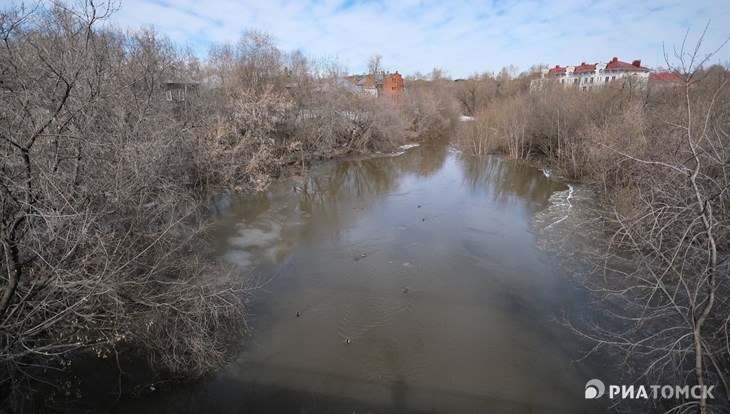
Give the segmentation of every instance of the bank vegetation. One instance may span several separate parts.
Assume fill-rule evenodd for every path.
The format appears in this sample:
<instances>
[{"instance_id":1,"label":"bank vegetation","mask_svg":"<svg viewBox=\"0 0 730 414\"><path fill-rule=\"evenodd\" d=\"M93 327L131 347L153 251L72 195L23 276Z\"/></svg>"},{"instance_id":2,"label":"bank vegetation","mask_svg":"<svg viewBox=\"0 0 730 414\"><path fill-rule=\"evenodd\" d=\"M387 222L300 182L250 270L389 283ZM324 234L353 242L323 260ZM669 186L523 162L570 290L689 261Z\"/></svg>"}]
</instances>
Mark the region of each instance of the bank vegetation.
<instances>
[{"instance_id":1,"label":"bank vegetation","mask_svg":"<svg viewBox=\"0 0 730 414\"><path fill-rule=\"evenodd\" d=\"M455 141L463 150L475 154L495 153L549 167L568 179L579 180L593 187L600 198L597 203L607 242L604 256L595 258L597 271L583 280L601 301L605 319L588 327L568 321L575 332L600 347L619 353L626 384L669 384L714 386L714 400L707 397L649 402L656 405L645 409L675 413L696 412L721 412L729 405L730 393L730 161L730 72L727 67L709 64L712 54L703 55L701 37L695 48L686 44L667 54L667 65L682 79L675 82L617 82L588 91L556 84L530 89L526 80L537 75L524 74L500 92L498 78L475 76L454 86L454 97L475 121L461 123Z\"/></svg>"}]
</instances>

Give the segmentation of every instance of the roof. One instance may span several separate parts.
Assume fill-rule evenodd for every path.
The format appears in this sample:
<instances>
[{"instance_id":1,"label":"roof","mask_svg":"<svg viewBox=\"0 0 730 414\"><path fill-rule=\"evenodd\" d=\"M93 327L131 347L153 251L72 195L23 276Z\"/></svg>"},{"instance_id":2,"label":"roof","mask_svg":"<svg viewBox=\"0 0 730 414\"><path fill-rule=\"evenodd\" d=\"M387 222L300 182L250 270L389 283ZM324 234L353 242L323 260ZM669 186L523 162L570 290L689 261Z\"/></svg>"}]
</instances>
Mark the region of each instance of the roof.
<instances>
[{"instance_id":1,"label":"roof","mask_svg":"<svg viewBox=\"0 0 730 414\"><path fill-rule=\"evenodd\" d=\"M355 84L359 86L363 86L370 81L371 83L371 75L367 75L358 79L355 83Z\"/></svg>"},{"instance_id":2,"label":"roof","mask_svg":"<svg viewBox=\"0 0 730 414\"><path fill-rule=\"evenodd\" d=\"M594 72L596 69L596 64L587 64L586 62L582 62L581 65L576 66L574 70L575 73L586 72Z\"/></svg>"},{"instance_id":3,"label":"roof","mask_svg":"<svg viewBox=\"0 0 730 414\"><path fill-rule=\"evenodd\" d=\"M355 84L362 87L374 87L375 84L382 80L384 75L381 73L374 74L370 74L362 76Z\"/></svg>"},{"instance_id":4,"label":"roof","mask_svg":"<svg viewBox=\"0 0 730 414\"><path fill-rule=\"evenodd\" d=\"M351 83L348 79L341 77L336 77L338 78L325 79L321 81L315 86L314 90L317 92L329 92L342 91L342 90L354 93L357 93L359 90L357 86Z\"/></svg>"},{"instance_id":5,"label":"roof","mask_svg":"<svg viewBox=\"0 0 730 414\"><path fill-rule=\"evenodd\" d=\"M631 63L620 61L615 57L605 65L605 70L622 71L635 71L648 72L650 69L641 66L641 60L636 60ZM590 64L583 62L579 65L575 66L573 73L586 73L595 72L599 63ZM555 67L548 70L549 75L565 74L567 66L563 67L556 65Z\"/></svg>"},{"instance_id":6,"label":"roof","mask_svg":"<svg viewBox=\"0 0 730 414\"><path fill-rule=\"evenodd\" d=\"M386 81L390 80L390 82L395 82L396 77L397 78L402 78L402 77L397 71L394 73L387 73L383 75L383 77L378 80L377 85L381 85L387 82Z\"/></svg>"},{"instance_id":7,"label":"roof","mask_svg":"<svg viewBox=\"0 0 730 414\"><path fill-rule=\"evenodd\" d=\"M555 68L551 68L548 72L550 74L555 74L564 73L566 72L566 68L565 67L561 67L558 65L556 65Z\"/></svg>"},{"instance_id":8,"label":"roof","mask_svg":"<svg viewBox=\"0 0 730 414\"><path fill-rule=\"evenodd\" d=\"M648 72L650 69L641 66L641 60L636 60L631 63L623 62L624 61L619 61L617 57L614 57L606 66L606 70L631 71L644 71Z\"/></svg>"},{"instance_id":9,"label":"roof","mask_svg":"<svg viewBox=\"0 0 730 414\"><path fill-rule=\"evenodd\" d=\"M666 72L655 73L649 73L649 80L652 81L677 82L682 81L682 77L678 74L673 72Z\"/></svg>"},{"instance_id":10,"label":"roof","mask_svg":"<svg viewBox=\"0 0 730 414\"><path fill-rule=\"evenodd\" d=\"M383 72L372 74L365 75L359 78L355 83L355 85L365 88L370 87L374 87L375 85L383 83L384 79L390 78L396 76L401 77L397 70L395 73L387 73Z\"/></svg>"}]
</instances>

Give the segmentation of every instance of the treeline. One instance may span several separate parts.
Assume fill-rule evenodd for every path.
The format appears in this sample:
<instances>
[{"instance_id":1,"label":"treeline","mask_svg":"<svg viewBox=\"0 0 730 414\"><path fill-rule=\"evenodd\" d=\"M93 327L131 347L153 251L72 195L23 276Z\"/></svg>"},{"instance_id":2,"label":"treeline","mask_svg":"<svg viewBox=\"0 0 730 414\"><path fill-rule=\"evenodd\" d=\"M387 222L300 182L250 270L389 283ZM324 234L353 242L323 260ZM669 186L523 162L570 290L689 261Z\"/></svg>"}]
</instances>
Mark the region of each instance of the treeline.
<instances>
[{"instance_id":1,"label":"treeline","mask_svg":"<svg viewBox=\"0 0 730 414\"><path fill-rule=\"evenodd\" d=\"M438 134L450 126L451 108L427 88L416 90L398 107L360 96L343 82L335 65L315 62L298 52L282 52L265 33L246 32L237 44L215 46L205 62L180 49L151 28L122 33L105 22L113 11L110 3L72 6L57 2L28 8L16 5L3 6L0 12L0 312L0 410L22 410L38 384L69 365L72 356L83 353L112 358L131 348L148 356L153 367L173 375L199 375L223 364L246 328L244 301L248 289L242 276L206 257L205 203L219 190L258 191L285 166L355 152L388 150L407 141Z\"/></svg>"},{"instance_id":2,"label":"treeline","mask_svg":"<svg viewBox=\"0 0 730 414\"><path fill-rule=\"evenodd\" d=\"M730 196L730 71L721 65L705 66L713 54L701 56L697 49L678 51L670 67L682 79L675 82L617 82L589 91L549 84L533 90L518 82L499 94L496 79L472 78L454 85L454 98L460 102L463 111L475 115L475 121L461 123L456 138L457 145L474 154L497 153L546 165L571 179L578 179L596 188L607 241L604 256L595 258L599 271L583 280L606 304L605 320L588 330L574 326L575 332L601 346L622 351L628 383L697 385L714 386L714 400L707 396L655 402L655 408L673 412L719 412L730 402L730 352ZM631 260L631 266L615 266L616 258Z\"/></svg>"}]
</instances>

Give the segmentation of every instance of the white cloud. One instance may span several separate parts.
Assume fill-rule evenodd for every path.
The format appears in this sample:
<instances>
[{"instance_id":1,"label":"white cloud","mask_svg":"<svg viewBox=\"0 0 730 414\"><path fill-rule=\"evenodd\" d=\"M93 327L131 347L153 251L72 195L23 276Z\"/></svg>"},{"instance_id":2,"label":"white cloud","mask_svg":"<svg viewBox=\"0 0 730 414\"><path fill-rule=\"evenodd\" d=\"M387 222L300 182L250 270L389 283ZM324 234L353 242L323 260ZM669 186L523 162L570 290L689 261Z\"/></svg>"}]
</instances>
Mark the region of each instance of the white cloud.
<instances>
[{"instance_id":1,"label":"white cloud","mask_svg":"<svg viewBox=\"0 0 730 414\"><path fill-rule=\"evenodd\" d=\"M435 67L442 67L455 76L466 76L474 72L497 71L503 66L514 64L523 70L536 63L559 64L605 61L616 55L623 60L641 59L648 66L663 65L662 44L680 44L689 26L693 42L710 19L712 23L705 40L708 49L717 46L730 36L730 8L727 2L711 0L693 1L643 1L621 2L605 0L585 1L522 1L512 0L443 2L410 0L389 2L378 0L241 1L215 0L202 2L191 0L126 0L115 18L116 23L126 27L153 25L176 42L193 45L202 55L211 43L235 42L243 30L253 28L269 32L284 50L301 49L310 55L325 57L337 56L354 72L363 71L369 54L382 53L387 68L405 73L428 72ZM729 62L727 45L718 55L720 61Z\"/></svg>"}]
</instances>

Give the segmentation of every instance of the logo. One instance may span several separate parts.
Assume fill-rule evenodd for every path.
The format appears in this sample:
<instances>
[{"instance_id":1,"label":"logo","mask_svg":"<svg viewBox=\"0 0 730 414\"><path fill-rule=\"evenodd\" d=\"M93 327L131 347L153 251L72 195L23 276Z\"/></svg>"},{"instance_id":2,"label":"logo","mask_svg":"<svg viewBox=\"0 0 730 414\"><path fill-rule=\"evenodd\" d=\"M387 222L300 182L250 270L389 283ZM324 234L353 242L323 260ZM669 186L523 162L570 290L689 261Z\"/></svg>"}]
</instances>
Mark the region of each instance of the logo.
<instances>
[{"instance_id":1,"label":"logo","mask_svg":"<svg viewBox=\"0 0 730 414\"><path fill-rule=\"evenodd\" d=\"M705 398L714 399L713 391L715 386L696 385L694 386L651 385L647 386L643 385L609 385L607 394L607 387L600 379L590 379L585 386L585 399L596 399L606 395L611 399L617 398L626 399L696 399Z\"/></svg>"},{"instance_id":2,"label":"logo","mask_svg":"<svg viewBox=\"0 0 730 414\"><path fill-rule=\"evenodd\" d=\"M585 399L595 399L599 398L603 396L605 392L605 387L604 383L600 380L596 379L591 379L586 383L585 390Z\"/></svg>"}]
</instances>

